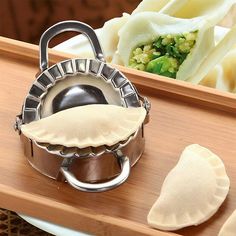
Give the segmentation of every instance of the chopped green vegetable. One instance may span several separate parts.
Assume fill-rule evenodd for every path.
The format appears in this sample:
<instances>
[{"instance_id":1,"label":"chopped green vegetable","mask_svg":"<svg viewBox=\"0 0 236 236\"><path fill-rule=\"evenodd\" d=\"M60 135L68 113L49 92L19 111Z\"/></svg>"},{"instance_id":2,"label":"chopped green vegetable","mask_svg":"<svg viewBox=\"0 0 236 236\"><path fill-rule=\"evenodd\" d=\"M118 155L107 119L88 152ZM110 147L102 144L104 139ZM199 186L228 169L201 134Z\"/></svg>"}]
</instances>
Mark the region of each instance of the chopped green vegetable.
<instances>
[{"instance_id":1,"label":"chopped green vegetable","mask_svg":"<svg viewBox=\"0 0 236 236\"><path fill-rule=\"evenodd\" d=\"M193 32L185 33L184 34L172 35L168 34L168 35L158 37L155 41L146 45L142 45L138 47L133 50L132 55L129 62L129 66L136 69L153 73L170 77L175 78L180 66L186 58L191 51L194 46L196 42L197 35L197 31Z\"/></svg>"},{"instance_id":2,"label":"chopped green vegetable","mask_svg":"<svg viewBox=\"0 0 236 236\"><path fill-rule=\"evenodd\" d=\"M163 56L158 58L157 58L151 61L147 64L146 71L149 72L174 78L176 77L176 75L178 67L178 61L174 58L167 56Z\"/></svg>"}]
</instances>

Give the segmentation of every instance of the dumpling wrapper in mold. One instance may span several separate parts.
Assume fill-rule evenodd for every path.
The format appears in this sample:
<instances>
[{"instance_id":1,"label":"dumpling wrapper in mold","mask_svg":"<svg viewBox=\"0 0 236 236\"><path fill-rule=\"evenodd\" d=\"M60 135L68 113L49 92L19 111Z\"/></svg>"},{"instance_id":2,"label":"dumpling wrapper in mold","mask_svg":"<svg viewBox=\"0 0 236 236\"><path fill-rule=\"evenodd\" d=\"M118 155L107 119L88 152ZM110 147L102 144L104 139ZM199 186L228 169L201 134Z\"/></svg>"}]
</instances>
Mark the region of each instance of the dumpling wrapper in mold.
<instances>
[{"instance_id":1,"label":"dumpling wrapper in mold","mask_svg":"<svg viewBox=\"0 0 236 236\"><path fill-rule=\"evenodd\" d=\"M92 146L93 147L97 147L103 145L111 146L119 142L127 139L140 128L146 116L146 111L143 107L133 108L127 108L111 105L94 104L96 105L88 105L76 107L64 110L42 119L32 122L28 124L22 125L21 130L25 136L39 143L48 143L54 145L62 145L66 147L73 147L84 148Z\"/></svg>"},{"instance_id":2,"label":"dumpling wrapper in mold","mask_svg":"<svg viewBox=\"0 0 236 236\"><path fill-rule=\"evenodd\" d=\"M185 227L193 225L198 225L204 222L214 215L225 199L229 190L230 182L226 172L224 164L220 158L209 150L197 144L193 144L186 147L182 153L179 161L175 167L171 170L165 179L161 189L160 195L159 197L152 207L147 218L148 224L157 229L172 231Z\"/></svg>"},{"instance_id":3,"label":"dumpling wrapper in mold","mask_svg":"<svg viewBox=\"0 0 236 236\"><path fill-rule=\"evenodd\" d=\"M219 236L235 236L236 234L236 209L226 221L222 227L218 235Z\"/></svg>"}]
</instances>

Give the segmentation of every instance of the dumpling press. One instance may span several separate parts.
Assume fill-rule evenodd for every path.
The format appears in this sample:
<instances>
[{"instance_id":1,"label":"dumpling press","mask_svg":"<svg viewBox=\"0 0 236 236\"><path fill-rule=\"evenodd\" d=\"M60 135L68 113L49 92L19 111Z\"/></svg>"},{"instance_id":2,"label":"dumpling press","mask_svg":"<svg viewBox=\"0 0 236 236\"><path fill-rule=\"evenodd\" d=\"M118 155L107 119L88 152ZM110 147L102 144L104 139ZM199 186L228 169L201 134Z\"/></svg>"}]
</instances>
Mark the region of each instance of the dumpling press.
<instances>
[{"instance_id":1,"label":"dumpling press","mask_svg":"<svg viewBox=\"0 0 236 236\"><path fill-rule=\"evenodd\" d=\"M123 183L129 176L131 167L138 161L144 150L144 128L150 108L150 103L146 98L139 95L134 85L119 71L106 63L103 54L101 47L95 32L89 25L76 21L65 21L57 24L45 31L41 37L39 46L40 54L40 73L32 85L24 101L21 114L16 117L15 128L18 132L23 145L24 152L31 166L43 174L51 178L62 181L66 181L75 188L83 191L98 192L111 189ZM88 38L95 55L95 59L84 59L78 58L65 60L49 67L48 62L48 43L55 36L66 31L74 31L82 33ZM35 125L43 128L36 131ZM29 132L36 133L36 136L31 136ZM142 123L135 123L137 118ZM55 133L49 133L51 129ZM104 121L102 117L107 117ZM120 129L117 124L121 125Z\"/></svg>"}]
</instances>

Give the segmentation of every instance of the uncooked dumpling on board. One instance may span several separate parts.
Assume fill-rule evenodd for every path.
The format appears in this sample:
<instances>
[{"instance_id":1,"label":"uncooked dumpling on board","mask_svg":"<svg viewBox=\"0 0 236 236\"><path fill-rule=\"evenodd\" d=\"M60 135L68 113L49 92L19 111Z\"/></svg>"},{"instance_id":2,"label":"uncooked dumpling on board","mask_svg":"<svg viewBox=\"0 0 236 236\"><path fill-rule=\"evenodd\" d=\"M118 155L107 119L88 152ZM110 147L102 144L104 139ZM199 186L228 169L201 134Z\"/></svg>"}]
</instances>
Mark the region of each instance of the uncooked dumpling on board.
<instances>
[{"instance_id":1,"label":"uncooked dumpling on board","mask_svg":"<svg viewBox=\"0 0 236 236\"><path fill-rule=\"evenodd\" d=\"M111 146L121 141L125 140L139 129L145 119L146 111L143 107L133 108L125 108L120 106L96 104L97 105L88 105L76 107L64 110L42 119L23 125L21 129L22 133L27 137L37 142L47 143L55 145L62 145L68 147L74 147L83 148L91 146L96 147L103 145Z\"/></svg>"},{"instance_id":2,"label":"uncooked dumpling on board","mask_svg":"<svg viewBox=\"0 0 236 236\"><path fill-rule=\"evenodd\" d=\"M154 12L142 12L131 16L124 26L120 29L119 34L120 39L118 45L118 53L124 65L137 69L182 80L185 80L191 76L197 69L200 64L215 45L214 38L214 28L210 25L203 18L183 19L176 18L166 15Z\"/></svg>"},{"instance_id":3,"label":"uncooked dumpling on board","mask_svg":"<svg viewBox=\"0 0 236 236\"><path fill-rule=\"evenodd\" d=\"M209 150L197 144L193 144L186 147L182 153L179 161L175 167L171 170L165 179L161 189L161 192L159 197L152 207L147 218L148 224L155 228L163 230L174 230L193 225L198 225L207 220L216 212L223 202L228 194L230 182L225 170L224 165L220 158Z\"/></svg>"},{"instance_id":4,"label":"uncooked dumpling on board","mask_svg":"<svg viewBox=\"0 0 236 236\"><path fill-rule=\"evenodd\" d=\"M236 209L232 214L227 220L222 227L218 235L219 236L235 236L236 234Z\"/></svg>"}]
</instances>

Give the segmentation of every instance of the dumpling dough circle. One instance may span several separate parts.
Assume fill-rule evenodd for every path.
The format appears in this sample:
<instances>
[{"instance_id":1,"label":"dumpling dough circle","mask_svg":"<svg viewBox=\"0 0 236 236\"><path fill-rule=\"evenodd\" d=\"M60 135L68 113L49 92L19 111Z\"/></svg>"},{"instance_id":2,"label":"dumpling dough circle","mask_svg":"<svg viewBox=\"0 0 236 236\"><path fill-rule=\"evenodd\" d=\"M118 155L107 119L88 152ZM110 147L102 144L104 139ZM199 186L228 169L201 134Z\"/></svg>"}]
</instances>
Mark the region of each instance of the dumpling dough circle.
<instances>
[{"instance_id":1,"label":"dumpling dough circle","mask_svg":"<svg viewBox=\"0 0 236 236\"><path fill-rule=\"evenodd\" d=\"M236 232L236 209L232 214L227 220L222 227L218 235L219 236L235 236Z\"/></svg>"},{"instance_id":2,"label":"dumpling dough circle","mask_svg":"<svg viewBox=\"0 0 236 236\"><path fill-rule=\"evenodd\" d=\"M224 165L220 158L209 150L197 144L193 144L186 147L182 153L178 164L170 171L165 180L162 187L161 192L159 197L152 207L147 218L149 224L154 227L163 230L174 230L193 225L197 225L209 219L218 209L225 199L228 193L230 184L229 179L226 173Z\"/></svg>"},{"instance_id":3,"label":"dumpling dough circle","mask_svg":"<svg viewBox=\"0 0 236 236\"><path fill-rule=\"evenodd\" d=\"M136 132L144 120L146 115L146 111L143 107L133 108L125 108L120 106L110 105L95 104L93 105L89 105L76 107L64 110L47 117L22 126L21 129L22 133L27 137L35 141L45 143L56 145L62 145L68 147L74 147L83 148L91 146L96 147L103 145L107 145L110 146L127 139L131 135Z\"/></svg>"}]
</instances>

